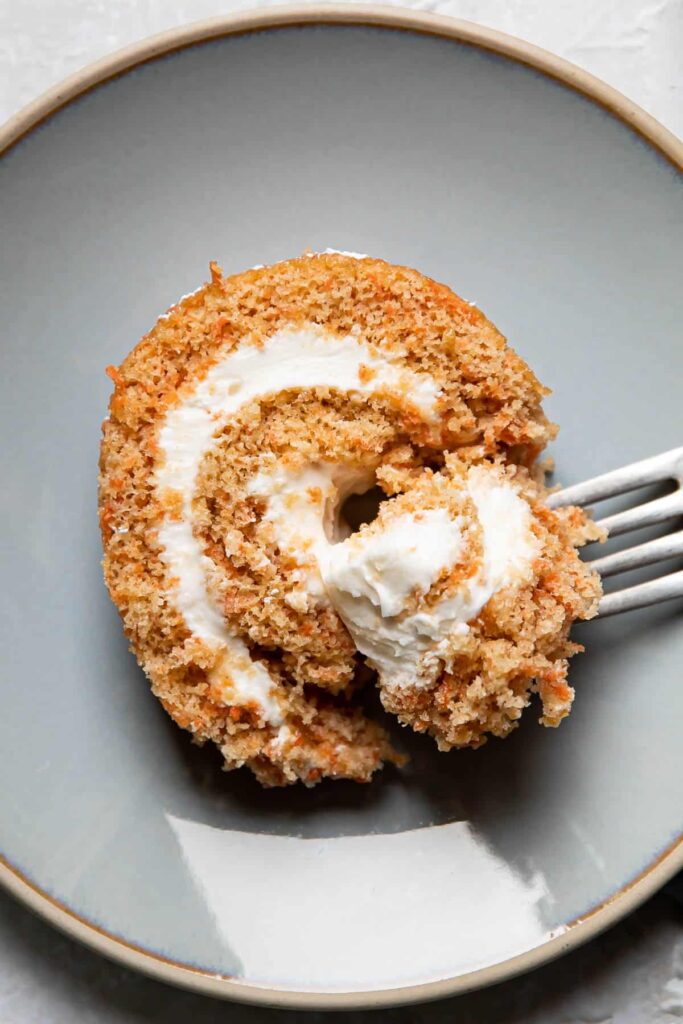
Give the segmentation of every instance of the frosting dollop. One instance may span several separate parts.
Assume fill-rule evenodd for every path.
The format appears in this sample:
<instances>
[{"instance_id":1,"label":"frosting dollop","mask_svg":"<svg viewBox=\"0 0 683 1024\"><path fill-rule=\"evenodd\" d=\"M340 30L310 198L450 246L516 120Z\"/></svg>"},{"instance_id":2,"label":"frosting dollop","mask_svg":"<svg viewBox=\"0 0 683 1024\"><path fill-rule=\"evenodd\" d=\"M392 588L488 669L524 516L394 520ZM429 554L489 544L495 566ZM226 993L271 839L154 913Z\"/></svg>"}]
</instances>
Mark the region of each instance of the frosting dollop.
<instances>
[{"instance_id":1,"label":"frosting dollop","mask_svg":"<svg viewBox=\"0 0 683 1024\"><path fill-rule=\"evenodd\" d=\"M532 530L532 510L510 480L492 466L471 467L461 490L465 503L457 516L443 506L384 517L339 544L329 547L321 559L321 570L327 593L350 632L358 649L381 675L383 682L395 685L426 685L449 657L448 640L468 632L471 623L497 591L528 579L539 544ZM429 600L433 585L458 566L462 567L452 584L444 586L436 599ZM458 490L459 482L449 481L448 487Z\"/></svg>"}]
</instances>

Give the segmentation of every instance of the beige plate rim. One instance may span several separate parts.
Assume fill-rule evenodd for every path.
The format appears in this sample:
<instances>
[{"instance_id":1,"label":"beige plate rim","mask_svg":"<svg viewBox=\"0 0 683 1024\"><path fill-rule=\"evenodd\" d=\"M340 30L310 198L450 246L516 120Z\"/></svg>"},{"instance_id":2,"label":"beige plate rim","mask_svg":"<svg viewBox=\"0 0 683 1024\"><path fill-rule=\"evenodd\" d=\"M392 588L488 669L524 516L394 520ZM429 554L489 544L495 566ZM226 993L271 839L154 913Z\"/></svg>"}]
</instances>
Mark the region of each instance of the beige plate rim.
<instances>
[{"instance_id":1,"label":"beige plate rim","mask_svg":"<svg viewBox=\"0 0 683 1024\"><path fill-rule=\"evenodd\" d=\"M333 24L376 26L447 38L492 52L528 66L576 90L625 122L678 169L683 171L683 143L656 120L616 90L589 73L540 48L500 32L470 22L388 6L325 4L274 7L232 14L192 23L142 40L92 64L53 87L0 127L0 156L45 119L82 94L133 67L191 45L226 36L290 26ZM290 1008L346 1009L390 1006L446 997L497 983L540 965L580 945L628 914L683 868L683 836L681 836L637 878L605 902L571 925L568 931L527 952L488 967L452 978L398 988L345 992L299 991L260 986L193 968L131 944L107 932L52 898L0 856L0 883L19 900L59 929L110 959L163 981L209 995L251 1003Z\"/></svg>"}]
</instances>

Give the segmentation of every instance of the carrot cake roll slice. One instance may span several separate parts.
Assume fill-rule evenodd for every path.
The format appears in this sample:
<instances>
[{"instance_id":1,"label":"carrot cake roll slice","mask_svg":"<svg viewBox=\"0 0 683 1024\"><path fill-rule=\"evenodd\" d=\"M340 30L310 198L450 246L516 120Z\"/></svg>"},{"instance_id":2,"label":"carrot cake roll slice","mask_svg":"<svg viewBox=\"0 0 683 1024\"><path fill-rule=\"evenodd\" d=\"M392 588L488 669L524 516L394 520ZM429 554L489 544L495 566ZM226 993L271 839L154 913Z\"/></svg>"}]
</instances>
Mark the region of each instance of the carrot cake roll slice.
<instances>
[{"instance_id":1,"label":"carrot cake roll slice","mask_svg":"<svg viewBox=\"0 0 683 1024\"><path fill-rule=\"evenodd\" d=\"M247 765L265 785L312 784L324 777L368 780L384 761L401 761L380 726L366 718L356 698L366 656L380 670L383 701L406 722L430 730L446 745L466 737L437 715L433 680L416 696L409 686L399 692L361 642L339 578L333 576L329 552L352 544L342 510L345 500L378 484L398 509L454 476L448 453L458 451L458 465L489 459L524 479L525 494L534 489L528 469L555 431L540 407L546 389L481 312L448 289L413 270L374 259L327 253L313 254L225 278L214 264L210 282L165 313L118 368L108 369L115 386L103 430L99 501L106 582L134 651L166 711L199 741L218 745L229 769ZM470 511L469 499L447 499L439 508ZM368 530L373 537L395 513L388 510ZM423 597L447 585L438 573ZM455 650L443 666L452 676L458 665ZM410 596L416 602L423 589L421 579ZM471 537L482 545L475 525Z\"/></svg>"}]
</instances>

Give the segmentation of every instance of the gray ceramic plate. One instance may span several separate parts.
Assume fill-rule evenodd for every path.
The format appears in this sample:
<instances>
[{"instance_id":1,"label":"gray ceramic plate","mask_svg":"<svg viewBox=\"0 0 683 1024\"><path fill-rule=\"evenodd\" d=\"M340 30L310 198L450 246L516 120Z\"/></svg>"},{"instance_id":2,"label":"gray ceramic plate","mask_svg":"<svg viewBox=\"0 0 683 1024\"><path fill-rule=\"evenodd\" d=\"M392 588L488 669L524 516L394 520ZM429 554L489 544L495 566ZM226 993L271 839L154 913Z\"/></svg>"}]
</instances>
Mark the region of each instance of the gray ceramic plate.
<instances>
[{"instance_id":1,"label":"gray ceramic plate","mask_svg":"<svg viewBox=\"0 0 683 1024\"><path fill-rule=\"evenodd\" d=\"M203 281L211 257L229 272L327 245L412 264L480 304L555 391L547 409L563 426L555 452L561 479L567 483L681 443L681 193L675 171L676 145L666 132L612 91L551 56L474 26L387 9L306 10L243 15L145 43L79 76L20 116L5 132L0 213L2 228L2 678L0 823L6 884L30 905L104 953L163 978L221 995L287 1005L369 1005L430 997L490 982L536 964L582 940L633 907L679 867L683 774L680 605L588 625L579 633L589 650L575 665L576 710L557 733L536 726L533 711L513 738L478 751L439 756L428 741L401 735L414 757L405 771L387 771L369 787L330 783L309 791L264 792L243 774L223 775L213 753L197 751L162 713L130 655L100 578L95 489L98 440L110 385L102 368L119 360L171 302Z\"/></svg>"}]
</instances>

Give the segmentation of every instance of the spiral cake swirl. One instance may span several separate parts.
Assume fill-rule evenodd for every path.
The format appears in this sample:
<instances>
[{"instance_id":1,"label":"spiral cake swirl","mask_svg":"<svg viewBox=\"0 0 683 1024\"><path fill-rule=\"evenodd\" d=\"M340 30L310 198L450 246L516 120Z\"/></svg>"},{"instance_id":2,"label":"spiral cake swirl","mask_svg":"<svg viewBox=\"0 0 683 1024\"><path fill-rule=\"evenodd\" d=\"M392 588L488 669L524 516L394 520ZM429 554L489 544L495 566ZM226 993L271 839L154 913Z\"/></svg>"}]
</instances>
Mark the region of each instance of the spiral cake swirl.
<instances>
[{"instance_id":1,"label":"spiral cake swirl","mask_svg":"<svg viewBox=\"0 0 683 1024\"><path fill-rule=\"evenodd\" d=\"M366 717L355 697L369 667L377 672L382 701L408 725L433 734L441 747L479 744L487 731L503 736L513 727L534 686L540 690L546 724L556 724L570 706L572 693L565 681L570 624L594 611L600 585L574 551L592 530L580 510L548 511L532 466L554 430L541 410L545 389L480 311L416 271L346 254L328 253L307 256L225 278L214 264L210 282L172 308L111 375L115 385L101 448L100 508L105 578L137 657L168 713L199 740L217 743L229 768L247 765L267 786L332 777L367 781L383 761L402 762L380 726ZM346 498L376 485L387 497L376 520L351 536L341 510Z\"/></svg>"}]
</instances>

